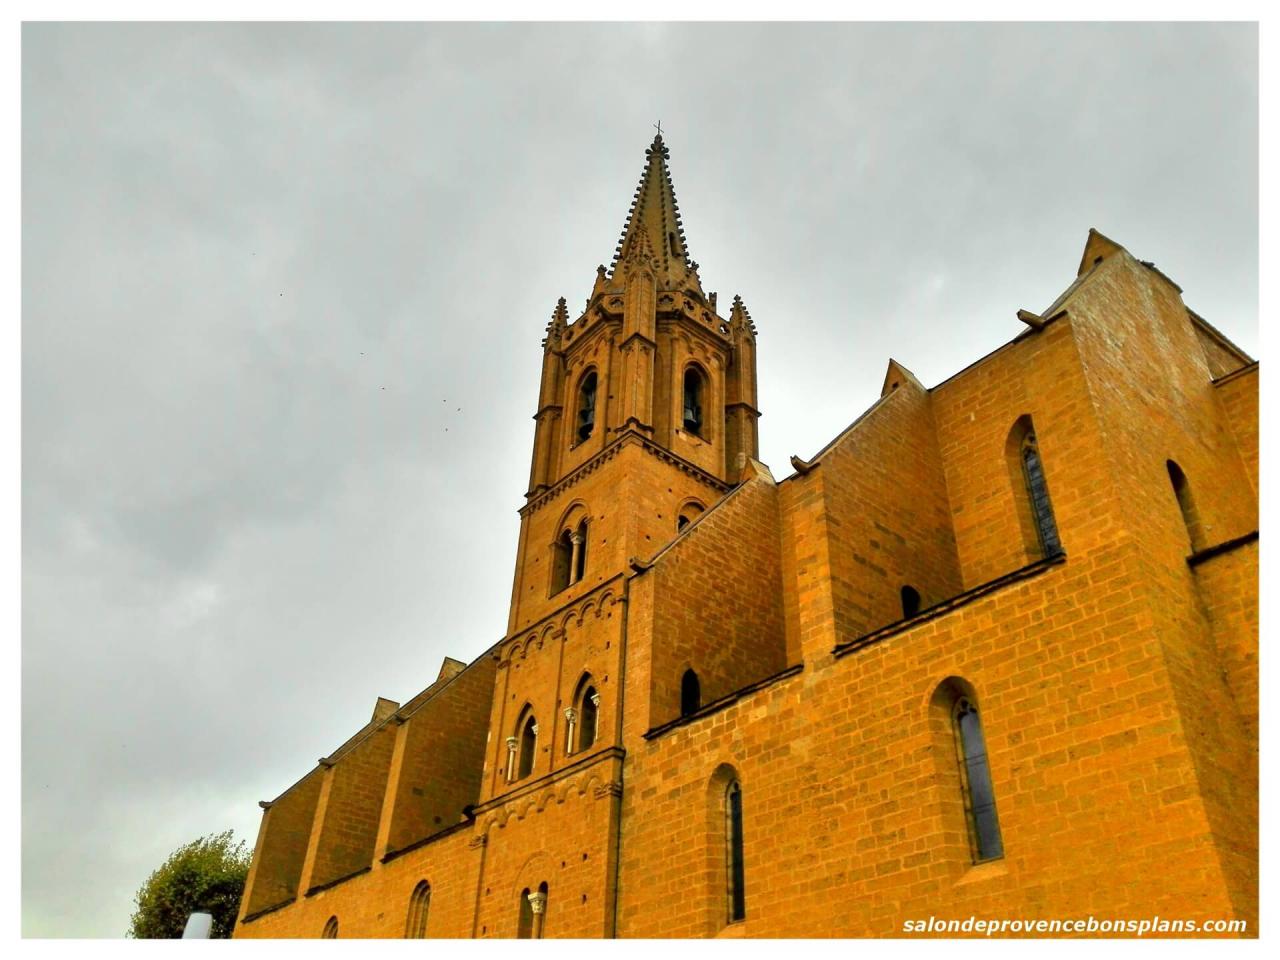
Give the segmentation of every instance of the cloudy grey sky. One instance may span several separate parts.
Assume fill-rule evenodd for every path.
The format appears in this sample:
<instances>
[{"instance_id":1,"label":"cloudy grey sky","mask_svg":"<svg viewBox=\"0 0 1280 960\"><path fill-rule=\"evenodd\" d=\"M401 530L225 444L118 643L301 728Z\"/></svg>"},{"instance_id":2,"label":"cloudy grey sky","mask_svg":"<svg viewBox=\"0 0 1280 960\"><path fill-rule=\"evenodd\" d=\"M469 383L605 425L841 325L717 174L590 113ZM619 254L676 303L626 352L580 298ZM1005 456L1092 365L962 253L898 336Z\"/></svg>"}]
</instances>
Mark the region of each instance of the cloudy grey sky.
<instances>
[{"instance_id":1,"label":"cloudy grey sky","mask_svg":"<svg viewBox=\"0 0 1280 960\"><path fill-rule=\"evenodd\" d=\"M1073 278L1088 228L1095 226L1181 283L1188 303L1251 353L1257 350L1257 29L1248 25L34 25L23 29L23 808L23 925L26 936L123 935L137 886L177 844L228 827L253 843L261 799L272 798L367 719L378 694L403 701L431 681L445 655L470 660L503 635L532 433L542 331L558 296L581 308L598 264L610 258L657 119L661 119L692 254L709 289L743 296L758 326L762 457L782 477L790 454L811 455L875 398L890 355L931 386L1020 332L1016 309L1044 309Z\"/></svg>"}]
</instances>

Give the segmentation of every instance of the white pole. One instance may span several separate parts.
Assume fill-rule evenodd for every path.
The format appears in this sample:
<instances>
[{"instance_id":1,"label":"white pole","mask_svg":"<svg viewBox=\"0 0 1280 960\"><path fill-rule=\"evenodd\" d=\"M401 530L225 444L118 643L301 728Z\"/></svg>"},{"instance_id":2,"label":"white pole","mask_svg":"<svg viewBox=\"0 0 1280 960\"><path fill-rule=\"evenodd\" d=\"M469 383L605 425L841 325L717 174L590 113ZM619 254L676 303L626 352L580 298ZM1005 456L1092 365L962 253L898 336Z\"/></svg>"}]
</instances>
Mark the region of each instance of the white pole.
<instances>
[{"instance_id":1,"label":"white pole","mask_svg":"<svg viewBox=\"0 0 1280 960\"><path fill-rule=\"evenodd\" d=\"M213 920L211 913L202 911L195 911L189 917L182 935L182 939L210 939Z\"/></svg>"}]
</instances>

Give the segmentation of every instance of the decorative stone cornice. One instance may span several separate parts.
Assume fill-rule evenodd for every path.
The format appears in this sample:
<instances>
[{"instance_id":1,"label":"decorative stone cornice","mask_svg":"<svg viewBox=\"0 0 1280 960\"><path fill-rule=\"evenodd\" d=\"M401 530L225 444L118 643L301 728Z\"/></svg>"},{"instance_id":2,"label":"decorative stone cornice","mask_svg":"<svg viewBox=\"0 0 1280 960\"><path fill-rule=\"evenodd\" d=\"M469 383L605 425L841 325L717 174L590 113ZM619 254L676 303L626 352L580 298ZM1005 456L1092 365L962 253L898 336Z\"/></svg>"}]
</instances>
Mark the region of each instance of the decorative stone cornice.
<instances>
[{"instance_id":1,"label":"decorative stone cornice","mask_svg":"<svg viewBox=\"0 0 1280 960\"><path fill-rule=\"evenodd\" d=\"M563 605L534 623L514 633L504 641L497 654L500 667L505 667L516 658L525 659L531 651L541 649L547 639L564 641L568 639L567 625L575 621L579 626L593 611L597 617L604 611L624 601L615 583L622 575L615 575L592 589L587 593Z\"/></svg>"},{"instance_id":2,"label":"decorative stone cornice","mask_svg":"<svg viewBox=\"0 0 1280 960\"><path fill-rule=\"evenodd\" d=\"M523 816L533 805L540 810L550 803L562 803L576 787L578 794L586 792L598 783L609 782L591 769L609 761L623 761L626 750L618 746L608 746L579 758L556 770L532 780L522 780L512 789L477 805L473 812L477 818L488 813L499 813L494 822L503 823L513 815Z\"/></svg>"},{"instance_id":3,"label":"decorative stone cornice","mask_svg":"<svg viewBox=\"0 0 1280 960\"><path fill-rule=\"evenodd\" d=\"M729 328L721 317L703 309L699 313L683 310L670 309L659 312L657 325L659 330L675 330L697 339L707 346L722 352L732 349L732 341Z\"/></svg>"},{"instance_id":4,"label":"decorative stone cornice","mask_svg":"<svg viewBox=\"0 0 1280 960\"><path fill-rule=\"evenodd\" d=\"M622 784L615 781L609 781L605 783L597 784L592 792L595 799L600 799L608 797L622 797Z\"/></svg>"},{"instance_id":5,"label":"decorative stone cornice","mask_svg":"<svg viewBox=\"0 0 1280 960\"><path fill-rule=\"evenodd\" d=\"M838 643L831 652L838 658L865 648L902 633L922 623L941 617L1012 585L1042 574L1054 567L1065 563L1068 558L1064 550L1053 554L978 585L905 618L886 625L856 638Z\"/></svg>"},{"instance_id":6,"label":"decorative stone cornice","mask_svg":"<svg viewBox=\"0 0 1280 960\"><path fill-rule=\"evenodd\" d=\"M622 432L599 452L571 471L546 490L539 492L531 492L525 505L518 511L522 515L528 515L554 501L566 490L570 488L611 460L629 443L640 443L644 450L663 462L676 467L688 475L694 477L720 493L726 492L733 486L661 446L638 431L627 429Z\"/></svg>"}]
</instances>

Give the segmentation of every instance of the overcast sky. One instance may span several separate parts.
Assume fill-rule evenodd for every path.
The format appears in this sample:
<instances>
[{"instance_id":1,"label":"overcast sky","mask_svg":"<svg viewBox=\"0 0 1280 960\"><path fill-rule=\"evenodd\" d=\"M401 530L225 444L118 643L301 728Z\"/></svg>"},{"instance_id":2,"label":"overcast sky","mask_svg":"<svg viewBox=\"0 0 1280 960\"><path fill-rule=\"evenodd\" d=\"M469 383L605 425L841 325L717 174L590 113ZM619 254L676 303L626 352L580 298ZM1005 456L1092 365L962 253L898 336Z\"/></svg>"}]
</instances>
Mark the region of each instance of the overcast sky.
<instances>
[{"instance_id":1,"label":"overcast sky","mask_svg":"<svg viewBox=\"0 0 1280 960\"><path fill-rule=\"evenodd\" d=\"M366 721L379 694L402 702L433 680L444 655L471 660L503 635L532 436L542 332L559 295L580 311L600 262L609 263L657 120L661 121L690 248L707 289L743 296L758 326L762 458L783 478L790 453L809 457L875 399L890 355L931 386L1021 332L1016 309L1043 310L1071 281L1091 225L1178 281L1188 305L1257 355L1257 28L1250 26L615 25L30 25L23 29L23 808L23 923L26 936L123 935L136 889L176 845L228 827L253 844L259 809Z\"/></svg>"}]
</instances>

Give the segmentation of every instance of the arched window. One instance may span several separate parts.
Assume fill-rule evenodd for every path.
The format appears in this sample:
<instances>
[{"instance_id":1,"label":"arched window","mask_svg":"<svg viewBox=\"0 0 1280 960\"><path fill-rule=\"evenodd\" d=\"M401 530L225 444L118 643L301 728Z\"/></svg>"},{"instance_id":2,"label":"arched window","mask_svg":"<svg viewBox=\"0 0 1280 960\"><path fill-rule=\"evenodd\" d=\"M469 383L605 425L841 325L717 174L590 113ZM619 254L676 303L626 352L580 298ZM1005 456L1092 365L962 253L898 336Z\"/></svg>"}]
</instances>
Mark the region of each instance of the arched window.
<instances>
[{"instance_id":1,"label":"arched window","mask_svg":"<svg viewBox=\"0 0 1280 960\"><path fill-rule=\"evenodd\" d=\"M701 705L700 683L696 674L692 669L687 669L681 678L681 716L687 716L697 711Z\"/></svg>"},{"instance_id":2,"label":"arched window","mask_svg":"<svg viewBox=\"0 0 1280 960\"><path fill-rule=\"evenodd\" d=\"M981 721L974 701L965 695L956 699L952 714L966 813L969 825L971 851L975 862L997 859L1004 855L995 802L994 793Z\"/></svg>"},{"instance_id":3,"label":"arched window","mask_svg":"<svg viewBox=\"0 0 1280 960\"><path fill-rule=\"evenodd\" d=\"M582 580L585 572L587 553L587 524L585 517L580 523L575 534L571 538L572 545L576 551L573 556L573 573L572 582L576 583Z\"/></svg>"},{"instance_id":4,"label":"arched window","mask_svg":"<svg viewBox=\"0 0 1280 960\"><path fill-rule=\"evenodd\" d=\"M577 747L580 751L591 747L596 741L598 730L598 713L600 697L594 686L587 686L584 690L580 701L578 743Z\"/></svg>"},{"instance_id":5,"label":"arched window","mask_svg":"<svg viewBox=\"0 0 1280 960\"><path fill-rule=\"evenodd\" d=\"M550 595L554 595L581 580L585 573L587 558L587 538L588 526L587 521L584 516L575 526L564 526L553 545L552 555Z\"/></svg>"},{"instance_id":6,"label":"arched window","mask_svg":"<svg viewBox=\"0 0 1280 960\"><path fill-rule=\"evenodd\" d=\"M1061 547L1049 497L1046 481L1034 433L1023 439L1021 454L1024 475L1039 541L1044 556L1052 556L1061 552Z\"/></svg>"},{"instance_id":7,"label":"arched window","mask_svg":"<svg viewBox=\"0 0 1280 960\"><path fill-rule=\"evenodd\" d=\"M1205 545L1202 527L1190 486L1184 473L1175 461L1169 459L1166 464L1170 480L1188 537L1192 552L1200 551Z\"/></svg>"},{"instance_id":8,"label":"arched window","mask_svg":"<svg viewBox=\"0 0 1280 960\"><path fill-rule=\"evenodd\" d=\"M406 925L405 938L425 938L430 901L431 889L427 881L423 880L417 884L413 891L410 899Z\"/></svg>"},{"instance_id":9,"label":"arched window","mask_svg":"<svg viewBox=\"0 0 1280 960\"><path fill-rule=\"evenodd\" d=\"M921 604L920 594L912 587L908 585L904 585L901 589L900 594L903 616L904 619L912 617L919 613Z\"/></svg>"},{"instance_id":10,"label":"arched window","mask_svg":"<svg viewBox=\"0 0 1280 960\"><path fill-rule=\"evenodd\" d=\"M565 589L570 585L573 559L573 548L571 531L565 529L557 539L553 548L552 577L551 591L553 595Z\"/></svg>"},{"instance_id":11,"label":"arched window","mask_svg":"<svg viewBox=\"0 0 1280 960\"><path fill-rule=\"evenodd\" d=\"M704 512L704 507L701 503L691 500L686 502L679 508L677 516L677 533L681 531L691 522Z\"/></svg>"},{"instance_id":12,"label":"arched window","mask_svg":"<svg viewBox=\"0 0 1280 960\"><path fill-rule=\"evenodd\" d=\"M728 922L742 921L745 917L745 875L743 845L742 791L738 781L734 780L728 786L725 796L726 846L727 860L727 912Z\"/></svg>"},{"instance_id":13,"label":"arched window","mask_svg":"<svg viewBox=\"0 0 1280 960\"><path fill-rule=\"evenodd\" d=\"M579 442L586 440L591 436L594 429L597 391L597 375L593 369L584 376L579 386L577 409L577 426L576 435Z\"/></svg>"},{"instance_id":14,"label":"arched window","mask_svg":"<svg viewBox=\"0 0 1280 960\"><path fill-rule=\"evenodd\" d=\"M1042 558L1060 554L1062 550L1037 441L1030 416L1024 415L1015 422L1006 446L1018 509L1028 552L1038 552Z\"/></svg>"},{"instance_id":15,"label":"arched window","mask_svg":"<svg viewBox=\"0 0 1280 960\"><path fill-rule=\"evenodd\" d=\"M530 889L526 887L519 894L517 939L532 939L534 922L533 907L530 899L532 895Z\"/></svg>"},{"instance_id":16,"label":"arched window","mask_svg":"<svg viewBox=\"0 0 1280 960\"><path fill-rule=\"evenodd\" d=\"M584 674L578 684L571 707L565 709L566 727L566 754L570 755L588 748L594 744L598 735L598 725L600 698L590 674Z\"/></svg>"},{"instance_id":17,"label":"arched window","mask_svg":"<svg viewBox=\"0 0 1280 960\"><path fill-rule=\"evenodd\" d=\"M683 383L683 425L686 430L697 435L701 435L703 431L703 400L704 378L697 366L689 366L685 371Z\"/></svg>"},{"instance_id":18,"label":"arched window","mask_svg":"<svg viewBox=\"0 0 1280 960\"><path fill-rule=\"evenodd\" d=\"M338 936L338 921L336 916L331 916L325 924L322 932L321 937L325 939L336 939Z\"/></svg>"},{"instance_id":19,"label":"arched window","mask_svg":"<svg viewBox=\"0 0 1280 960\"><path fill-rule=\"evenodd\" d=\"M517 773L516 779L523 779L531 774L536 759L538 726L533 715L529 714L520 728L518 752Z\"/></svg>"},{"instance_id":20,"label":"arched window","mask_svg":"<svg viewBox=\"0 0 1280 960\"><path fill-rule=\"evenodd\" d=\"M548 885L544 880L534 892L527 887L522 890L519 898L517 939L541 939L543 934L548 893Z\"/></svg>"}]
</instances>

